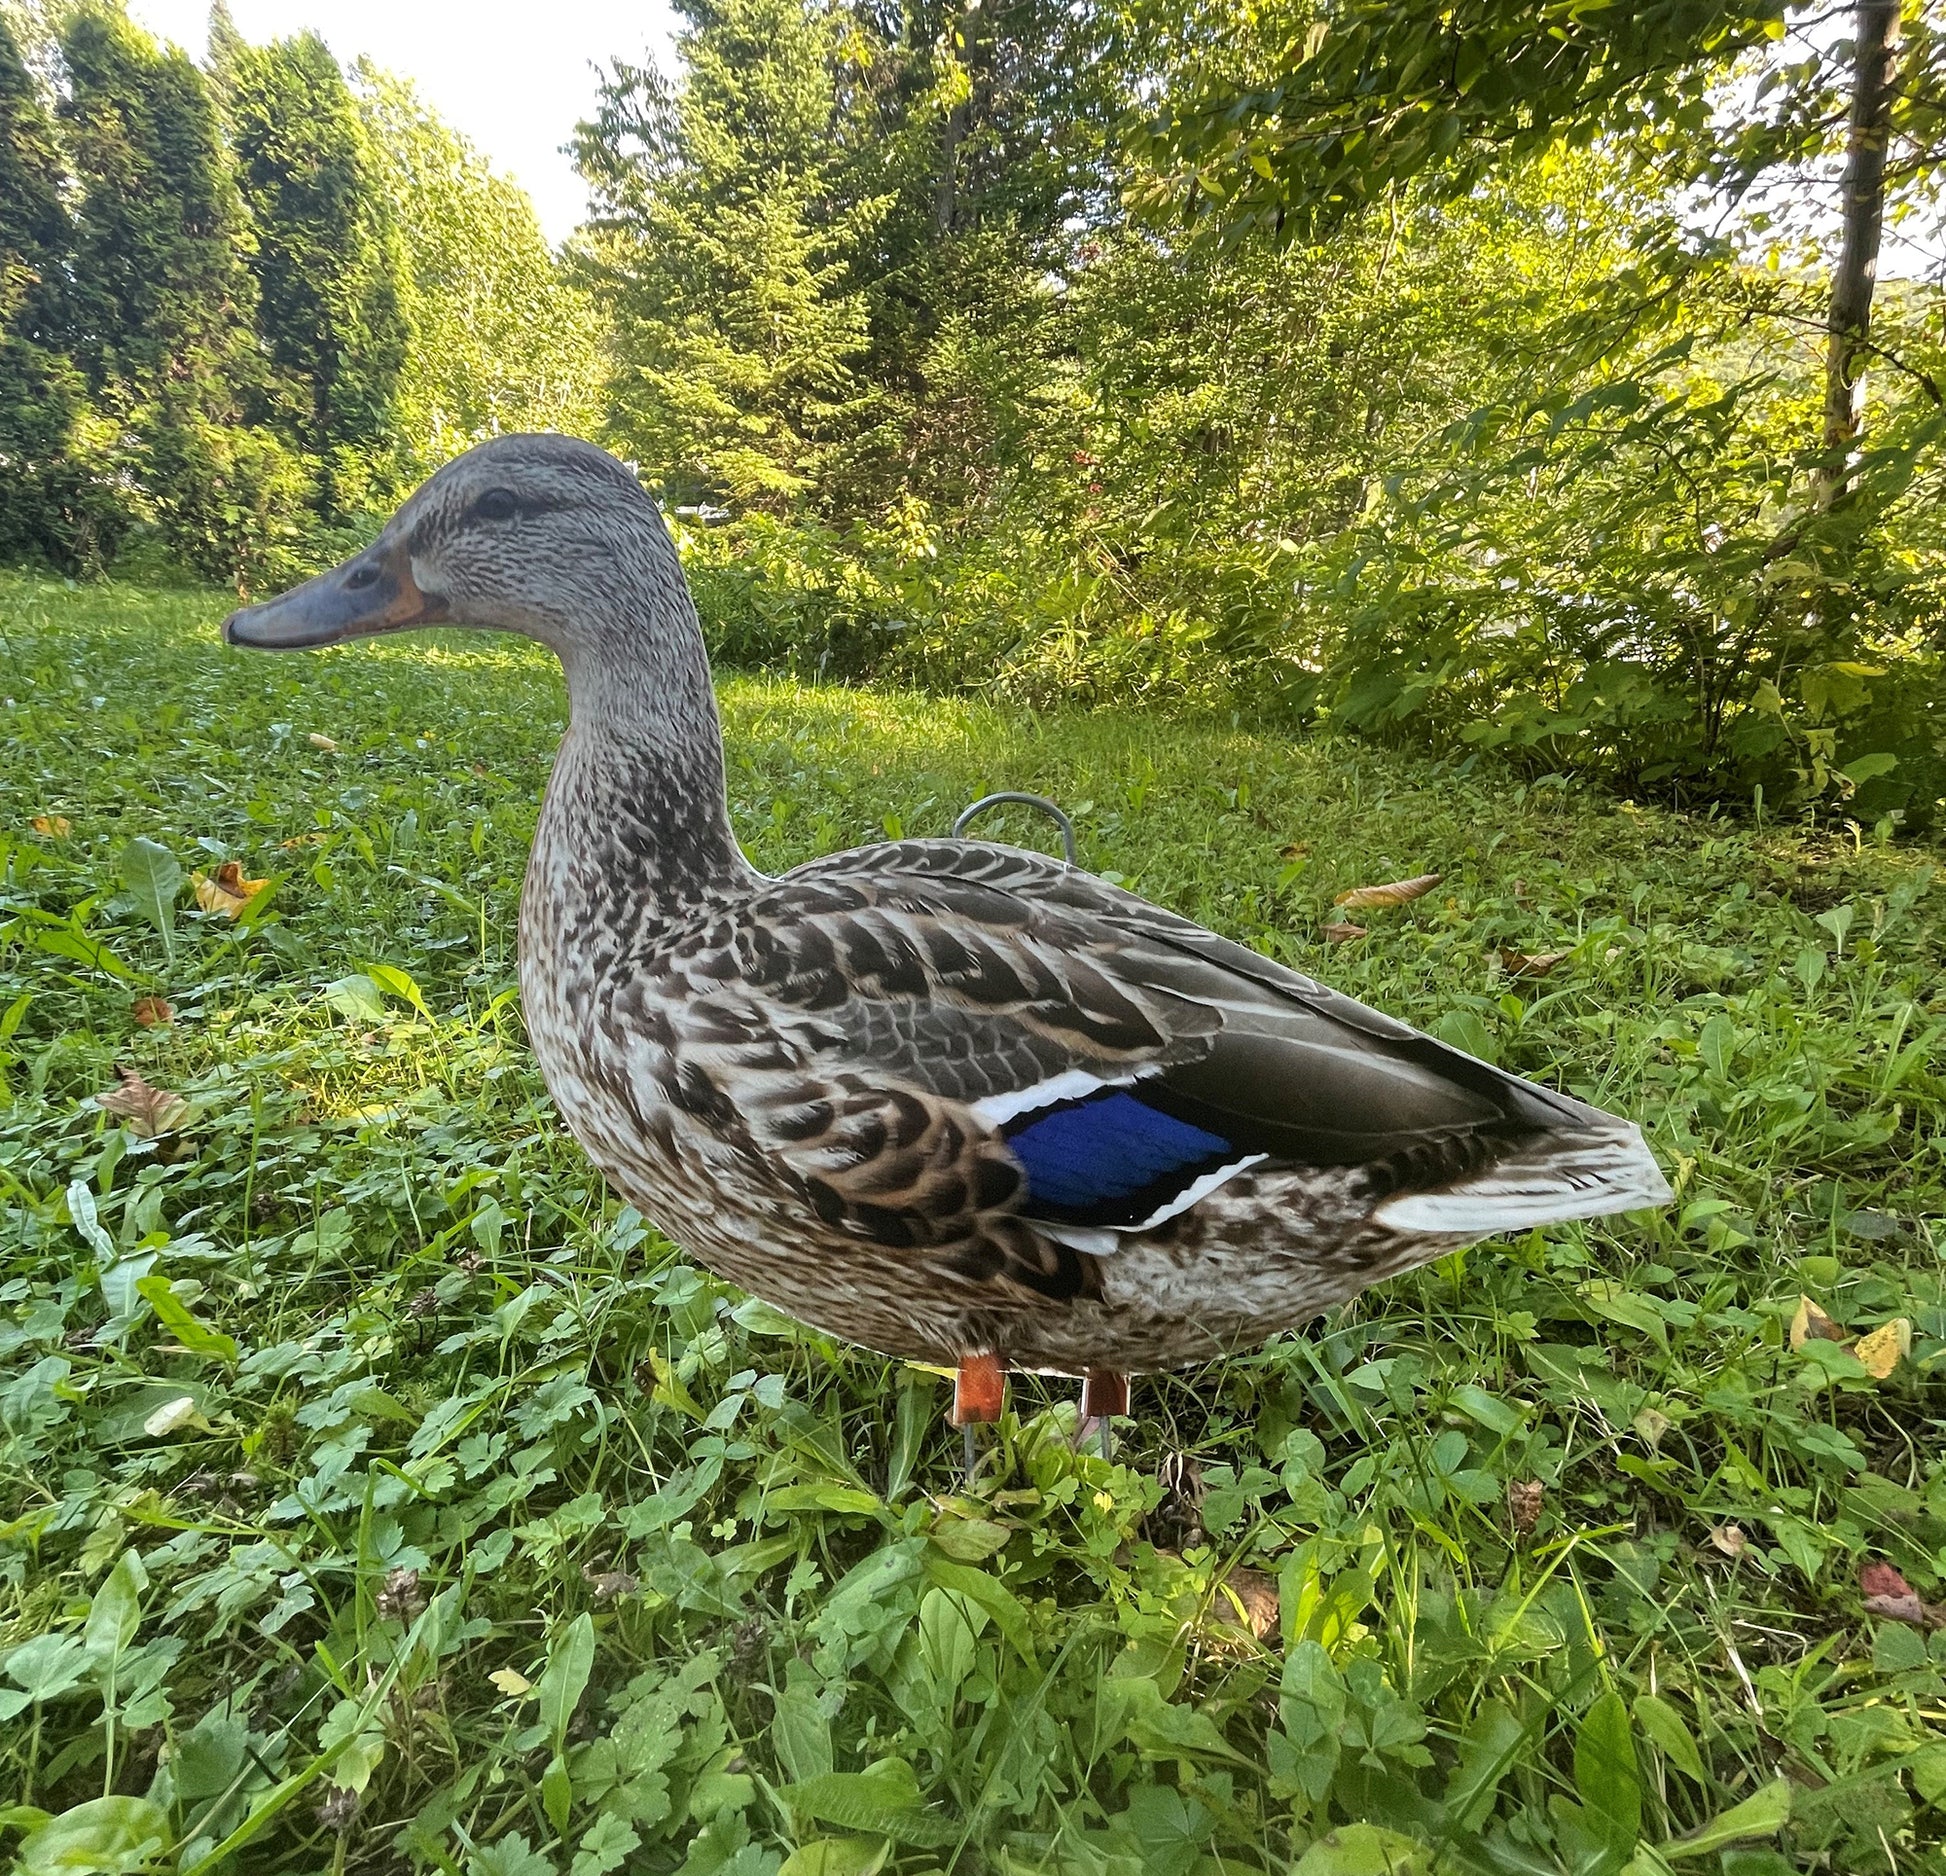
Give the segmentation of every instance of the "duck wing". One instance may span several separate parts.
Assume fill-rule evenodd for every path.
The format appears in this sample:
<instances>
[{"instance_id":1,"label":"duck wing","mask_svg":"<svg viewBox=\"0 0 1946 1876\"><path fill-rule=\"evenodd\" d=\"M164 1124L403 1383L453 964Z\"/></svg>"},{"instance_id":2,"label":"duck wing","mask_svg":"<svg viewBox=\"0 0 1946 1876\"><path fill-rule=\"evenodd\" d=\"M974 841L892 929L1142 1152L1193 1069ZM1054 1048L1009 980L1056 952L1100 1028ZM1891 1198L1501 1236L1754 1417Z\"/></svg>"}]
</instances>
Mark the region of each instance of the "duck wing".
<instances>
[{"instance_id":1,"label":"duck wing","mask_svg":"<svg viewBox=\"0 0 1946 1876\"><path fill-rule=\"evenodd\" d=\"M1093 1260L1183 1211L1250 1165L1358 1168L1398 1229L1478 1236L1525 1223L1657 1204L1667 1193L1635 1129L1612 1115L1494 1068L1172 913L1040 854L981 843L906 840L829 857L768 883L739 920L717 969L758 1006L772 1049L757 1073L726 1060L713 1073L769 1157L792 1168L826 1222L884 1246L940 1251L961 1271L1061 1297L1088 1291Z\"/></svg>"}]
</instances>

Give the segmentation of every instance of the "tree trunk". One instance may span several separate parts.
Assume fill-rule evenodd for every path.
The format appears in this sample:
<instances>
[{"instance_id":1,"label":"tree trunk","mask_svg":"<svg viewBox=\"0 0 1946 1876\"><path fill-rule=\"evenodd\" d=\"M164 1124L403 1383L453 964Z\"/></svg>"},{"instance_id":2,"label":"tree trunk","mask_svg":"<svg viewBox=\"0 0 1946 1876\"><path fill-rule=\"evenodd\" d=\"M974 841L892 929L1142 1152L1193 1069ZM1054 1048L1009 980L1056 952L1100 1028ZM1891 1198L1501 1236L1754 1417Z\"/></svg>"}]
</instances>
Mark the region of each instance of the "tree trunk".
<instances>
[{"instance_id":1,"label":"tree trunk","mask_svg":"<svg viewBox=\"0 0 1946 1876\"><path fill-rule=\"evenodd\" d=\"M1842 200L1843 240L1828 307L1823 439L1829 460L1817 479L1818 506L1827 508L1843 498L1851 479L1846 459L1861 430L1865 397L1867 349L1883 222L1885 166L1901 33L1901 0L1858 0L1854 30L1854 75Z\"/></svg>"}]
</instances>

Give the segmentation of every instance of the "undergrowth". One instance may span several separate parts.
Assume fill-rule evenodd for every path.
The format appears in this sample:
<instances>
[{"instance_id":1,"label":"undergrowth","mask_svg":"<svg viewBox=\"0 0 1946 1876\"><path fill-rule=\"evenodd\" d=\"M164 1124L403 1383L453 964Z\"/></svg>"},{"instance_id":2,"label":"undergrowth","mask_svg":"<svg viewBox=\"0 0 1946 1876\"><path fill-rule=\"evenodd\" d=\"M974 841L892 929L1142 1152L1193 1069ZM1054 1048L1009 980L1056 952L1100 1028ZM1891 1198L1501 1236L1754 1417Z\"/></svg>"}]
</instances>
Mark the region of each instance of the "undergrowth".
<instances>
[{"instance_id":1,"label":"undergrowth","mask_svg":"<svg viewBox=\"0 0 1946 1876\"><path fill-rule=\"evenodd\" d=\"M738 829L766 868L887 834L935 833L988 788L1040 789L1074 811L1085 864L1500 1061L1641 1118L1679 1193L1672 1212L1475 1247L1253 1356L1139 1384L1114 1460L1075 1451L1071 1385L1020 1377L986 1462L963 1479L941 1379L805 1332L696 1269L601 1185L555 1121L522 1044L513 981L517 880L563 708L556 673L530 648L452 634L287 660L224 652L216 596L4 581L0 926L0 1790L23 1870L610 1872L1160 1872L1906 1872L1941 1868L1946 1636L1924 1625L1946 1572L1946 1176L1946 903L1925 852L1833 828L1689 820L1548 783L1527 787L1334 740L1292 744L1209 720L1051 714L729 676L722 685ZM1438 870L1438 889L1335 947L1321 935L1344 888ZM1910 1346L1884 1376L1846 1340L1904 1319ZM1873 1618L1858 1572L1892 1567L1913 1621ZM187 1104L107 1112L127 1069ZM228 917L216 869L269 884Z\"/></svg>"}]
</instances>

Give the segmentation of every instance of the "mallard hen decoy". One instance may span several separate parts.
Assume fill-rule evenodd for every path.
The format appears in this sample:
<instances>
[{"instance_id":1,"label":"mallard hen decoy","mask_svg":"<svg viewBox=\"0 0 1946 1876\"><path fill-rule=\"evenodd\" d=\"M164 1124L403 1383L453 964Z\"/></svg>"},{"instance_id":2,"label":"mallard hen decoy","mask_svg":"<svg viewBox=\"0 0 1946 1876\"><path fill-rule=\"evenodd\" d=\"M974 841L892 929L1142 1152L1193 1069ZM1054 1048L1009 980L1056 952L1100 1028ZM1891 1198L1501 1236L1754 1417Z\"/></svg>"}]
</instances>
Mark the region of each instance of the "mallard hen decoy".
<instances>
[{"instance_id":1,"label":"mallard hen decoy","mask_svg":"<svg viewBox=\"0 0 1946 1876\"><path fill-rule=\"evenodd\" d=\"M998 1417L1006 1366L1084 1375L1084 1415L1125 1412L1127 1373L1171 1369L1250 1346L1454 1247L1505 1231L1664 1204L1671 1194L1634 1124L1499 1070L1195 924L1042 853L937 838L901 840L831 855L773 879L746 862L729 824L720 726L698 620L661 513L626 466L588 443L537 434L489 440L441 469L404 504L370 549L279 598L235 612L223 630L235 645L285 650L436 623L508 630L546 643L564 663L572 714L540 815L521 902L520 975L528 1034L564 1121L617 1189L705 1265L805 1322L891 1355L957 1365L956 1423Z\"/></svg>"}]
</instances>

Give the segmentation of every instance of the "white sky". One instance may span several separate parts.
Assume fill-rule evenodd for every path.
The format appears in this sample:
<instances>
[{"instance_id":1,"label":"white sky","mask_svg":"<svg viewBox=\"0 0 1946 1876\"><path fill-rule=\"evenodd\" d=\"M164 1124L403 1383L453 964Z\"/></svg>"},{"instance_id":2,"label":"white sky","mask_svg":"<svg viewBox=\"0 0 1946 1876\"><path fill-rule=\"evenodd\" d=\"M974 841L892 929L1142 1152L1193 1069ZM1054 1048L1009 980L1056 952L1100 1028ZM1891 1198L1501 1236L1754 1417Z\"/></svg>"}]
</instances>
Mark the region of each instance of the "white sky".
<instances>
[{"instance_id":1,"label":"white sky","mask_svg":"<svg viewBox=\"0 0 1946 1876\"><path fill-rule=\"evenodd\" d=\"M637 62L648 49L666 70L672 65L673 19L665 0L548 0L533 6L492 0L230 0L232 16L244 37L259 42L316 29L344 64L362 55L414 81L428 104L529 191L548 236L558 242L583 218L584 187L560 147L594 106L594 64L618 56ZM207 42L207 0L132 0L129 9L150 31L202 58Z\"/></svg>"}]
</instances>

